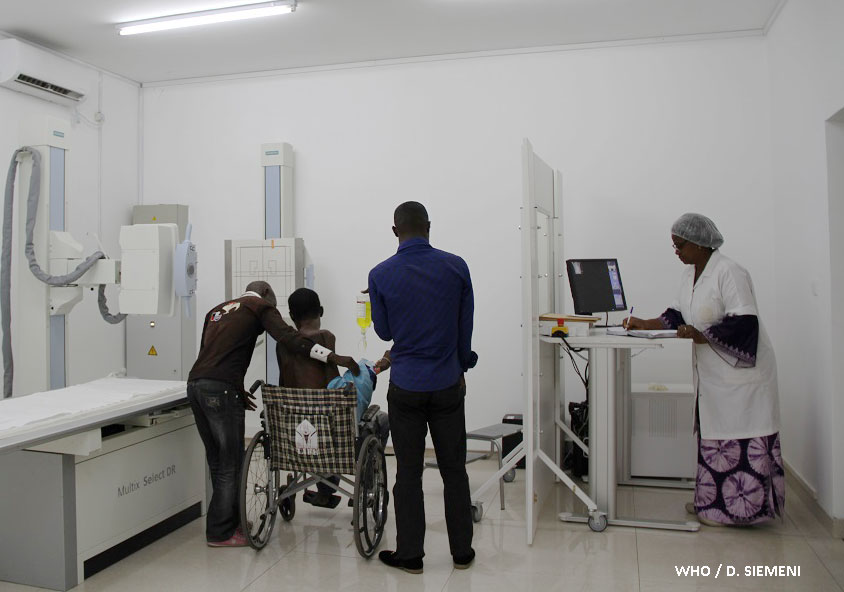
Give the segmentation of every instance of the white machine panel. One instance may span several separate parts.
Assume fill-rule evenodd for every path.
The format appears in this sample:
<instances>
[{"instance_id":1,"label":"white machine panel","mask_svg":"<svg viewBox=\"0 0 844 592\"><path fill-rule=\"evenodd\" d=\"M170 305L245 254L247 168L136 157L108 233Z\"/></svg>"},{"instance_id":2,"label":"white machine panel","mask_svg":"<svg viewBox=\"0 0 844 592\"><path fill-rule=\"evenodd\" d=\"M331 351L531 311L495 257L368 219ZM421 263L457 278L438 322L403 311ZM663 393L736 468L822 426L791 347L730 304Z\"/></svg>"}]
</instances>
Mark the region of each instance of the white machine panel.
<instances>
[{"instance_id":1,"label":"white machine panel","mask_svg":"<svg viewBox=\"0 0 844 592\"><path fill-rule=\"evenodd\" d=\"M127 317L126 353L127 375L134 377L152 379L187 380L189 372L196 358L196 324L197 320L195 298L190 301L190 315L186 315L182 306L177 305L173 317L149 315L134 315Z\"/></svg>"},{"instance_id":2,"label":"white machine panel","mask_svg":"<svg viewBox=\"0 0 844 592\"><path fill-rule=\"evenodd\" d=\"M265 281L271 285L277 297L279 310L284 318L290 318L286 300L292 292L304 285L304 248L302 238L278 239L225 241L227 275L226 298L234 298L245 292L248 284L253 281Z\"/></svg>"},{"instance_id":3,"label":"white machine panel","mask_svg":"<svg viewBox=\"0 0 844 592\"><path fill-rule=\"evenodd\" d=\"M204 499L205 492L204 469L204 450L193 422L184 427L148 440L141 445L129 446L76 464L77 532L77 550L80 562L156 523L199 500Z\"/></svg>"},{"instance_id":4,"label":"white machine panel","mask_svg":"<svg viewBox=\"0 0 844 592\"><path fill-rule=\"evenodd\" d=\"M140 224L121 227L119 241L122 253L121 278L121 288L119 296L119 309L121 313L132 314L161 314L170 316L174 313L175 299L173 291L173 253L176 247L178 236L178 228L176 224Z\"/></svg>"},{"instance_id":5,"label":"white machine panel","mask_svg":"<svg viewBox=\"0 0 844 592\"><path fill-rule=\"evenodd\" d=\"M657 385L634 384L631 391L631 427L630 472L633 477L650 477L684 479L694 479L696 472L696 444L693 432L693 424L695 397L692 386L679 384Z\"/></svg>"},{"instance_id":6,"label":"white machine panel","mask_svg":"<svg viewBox=\"0 0 844 592\"><path fill-rule=\"evenodd\" d=\"M177 301L173 316L155 315L131 315L126 318L126 367L128 376L150 379L186 380L196 357L196 324L202 322L202 316L197 319L195 297L189 300L189 309L185 310L183 303ZM167 224L176 224L178 228L178 241L185 240L188 223L188 206L177 204L157 204L153 205L137 205L132 208L132 225Z\"/></svg>"}]
</instances>

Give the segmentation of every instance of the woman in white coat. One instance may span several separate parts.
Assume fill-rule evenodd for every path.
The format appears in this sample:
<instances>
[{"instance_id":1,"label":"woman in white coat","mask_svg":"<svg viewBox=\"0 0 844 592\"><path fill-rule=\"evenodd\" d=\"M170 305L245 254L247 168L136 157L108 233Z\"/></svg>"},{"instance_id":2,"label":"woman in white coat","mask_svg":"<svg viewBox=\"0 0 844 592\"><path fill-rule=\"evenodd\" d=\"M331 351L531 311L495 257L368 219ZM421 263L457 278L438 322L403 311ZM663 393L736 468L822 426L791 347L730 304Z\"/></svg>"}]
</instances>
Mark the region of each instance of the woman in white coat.
<instances>
[{"instance_id":1,"label":"woman in white coat","mask_svg":"<svg viewBox=\"0 0 844 592\"><path fill-rule=\"evenodd\" d=\"M678 337L693 339L693 376L697 398L695 423L699 446L694 504L686 505L706 525L744 525L760 523L783 515L785 486L779 436L779 414L776 363L771 343L758 316L755 294L749 272L717 250L725 242L715 224L705 216L689 213L682 216L672 225L671 236L676 254L686 266L677 299L660 317L646 320L633 317L624 323L631 329L677 329Z\"/></svg>"}]
</instances>

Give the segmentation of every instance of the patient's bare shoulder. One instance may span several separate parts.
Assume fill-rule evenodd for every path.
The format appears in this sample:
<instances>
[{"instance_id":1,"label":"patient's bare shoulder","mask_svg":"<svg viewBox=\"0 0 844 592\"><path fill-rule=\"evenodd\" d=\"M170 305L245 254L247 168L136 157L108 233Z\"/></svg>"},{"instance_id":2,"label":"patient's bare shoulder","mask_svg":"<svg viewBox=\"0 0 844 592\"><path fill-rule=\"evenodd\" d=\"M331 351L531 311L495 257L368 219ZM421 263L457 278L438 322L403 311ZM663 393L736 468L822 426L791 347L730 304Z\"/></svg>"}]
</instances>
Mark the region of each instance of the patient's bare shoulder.
<instances>
[{"instance_id":1,"label":"patient's bare shoulder","mask_svg":"<svg viewBox=\"0 0 844 592\"><path fill-rule=\"evenodd\" d=\"M322 341L321 344L333 351L335 348L336 343L336 339L335 335L331 332L327 330L320 330L319 335Z\"/></svg>"}]
</instances>

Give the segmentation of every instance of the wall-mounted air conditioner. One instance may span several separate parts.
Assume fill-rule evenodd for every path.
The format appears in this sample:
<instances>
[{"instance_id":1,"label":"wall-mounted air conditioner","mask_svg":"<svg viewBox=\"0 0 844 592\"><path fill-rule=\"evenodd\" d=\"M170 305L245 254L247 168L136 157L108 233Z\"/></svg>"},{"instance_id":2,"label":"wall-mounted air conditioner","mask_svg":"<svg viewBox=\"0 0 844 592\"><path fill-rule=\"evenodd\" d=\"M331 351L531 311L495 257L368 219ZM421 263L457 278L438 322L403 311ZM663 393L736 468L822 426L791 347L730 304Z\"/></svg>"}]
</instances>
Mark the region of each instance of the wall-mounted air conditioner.
<instances>
[{"instance_id":1,"label":"wall-mounted air conditioner","mask_svg":"<svg viewBox=\"0 0 844 592\"><path fill-rule=\"evenodd\" d=\"M14 39L0 40L0 86L31 95L56 103L73 106L77 105L86 97L77 82L70 79L67 73L70 62L52 54Z\"/></svg>"}]
</instances>

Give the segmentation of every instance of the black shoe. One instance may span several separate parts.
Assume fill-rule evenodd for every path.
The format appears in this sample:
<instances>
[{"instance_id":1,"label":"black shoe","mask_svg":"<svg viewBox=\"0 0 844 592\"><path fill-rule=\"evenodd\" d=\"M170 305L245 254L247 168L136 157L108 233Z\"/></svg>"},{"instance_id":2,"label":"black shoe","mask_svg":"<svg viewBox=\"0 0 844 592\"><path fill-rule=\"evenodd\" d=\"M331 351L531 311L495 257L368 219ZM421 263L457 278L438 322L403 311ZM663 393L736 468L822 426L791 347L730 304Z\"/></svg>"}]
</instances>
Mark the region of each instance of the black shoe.
<instances>
[{"instance_id":1,"label":"black shoe","mask_svg":"<svg viewBox=\"0 0 844 592\"><path fill-rule=\"evenodd\" d=\"M453 562L455 569L468 569L474 561L475 557L475 552L471 548L469 554L465 555L453 555Z\"/></svg>"},{"instance_id":2,"label":"black shoe","mask_svg":"<svg viewBox=\"0 0 844 592\"><path fill-rule=\"evenodd\" d=\"M331 494L326 494L319 492L314 492L306 490L303 495L303 501L314 506L332 509L337 507L341 501L341 497L339 495Z\"/></svg>"},{"instance_id":3,"label":"black shoe","mask_svg":"<svg viewBox=\"0 0 844 592\"><path fill-rule=\"evenodd\" d=\"M379 554L379 559L386 565L400 569L412 574L419 574L423 573L423 561L421 557L412 559L400 559L395 557L395 551L381 551Z\"/></svg>"}]
</instances>

